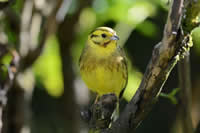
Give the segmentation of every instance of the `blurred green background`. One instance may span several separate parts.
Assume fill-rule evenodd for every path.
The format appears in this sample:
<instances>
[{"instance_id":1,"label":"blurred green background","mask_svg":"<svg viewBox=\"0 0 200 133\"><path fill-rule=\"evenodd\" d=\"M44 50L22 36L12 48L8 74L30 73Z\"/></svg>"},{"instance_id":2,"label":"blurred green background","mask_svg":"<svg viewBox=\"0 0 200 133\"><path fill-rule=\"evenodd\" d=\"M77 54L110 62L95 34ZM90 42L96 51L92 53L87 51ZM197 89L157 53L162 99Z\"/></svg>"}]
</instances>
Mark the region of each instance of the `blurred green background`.
<instances>
[{"instance_id":1,"label":"blurred green background","mask_svg":"<svg viewBox=\"0 0 200 133\"><path fill-rule=\"evenodd\" d=\"M129 79L128 84L123 96L125 105L131 99L139 85L147 64L151 57L153 47L162 39L163 31L166 21L169 4L169 0L87 0L60 0L56 1L52 0L17 0L11 3L9 7L1 12L0 21L0 42L9 44L9 46L17 50L22 57L27 55L32 49L36 49L42 39L47 33L44 47L40 55L31 66L18 73L16 80L18 89L22 90L23 96L22 101L23 105L21 106L16 103L15 108L12 113L16 115L18 111L18 108L22 108L24 113L18 116L23 116L23 125L20 130L23 133L72 133L76 132L83 133L87 133L88 129L87 124L82 121L79 114L80 110L91 103L92 95L84 84L80 77L78 65L78 61L82 50L87 39L88 34L97 27L102 26L106 26L114 28L120 38L118 44L125 48L128 59ZM177 112L178 104L174 104L170 99L166 98L160 97L154 108L137 130L136 133L178 133L178 128L176 124L177 118ZM193 38L194 46L191 50L191 73L193 98L192 111L193 124L196 125L200 117L200 90L199 86L200 74L200 28L193 30ZM162 92L169 93L176 88L178 88L178 83L177 68L174 68ZM8 17L10 11L16 16L19 23L19 28L17 29L12 18ZM5 64L10 62L10 57L8 55L0 62ZM59 7L56 13L54 11L54 7ZM49 32L43 32L46 26ZM14 115L15 120L20 119ZM48 21L52 22L49 25ZM27 42L31 43L28 46Z\"/></svg>"}]
</instances>

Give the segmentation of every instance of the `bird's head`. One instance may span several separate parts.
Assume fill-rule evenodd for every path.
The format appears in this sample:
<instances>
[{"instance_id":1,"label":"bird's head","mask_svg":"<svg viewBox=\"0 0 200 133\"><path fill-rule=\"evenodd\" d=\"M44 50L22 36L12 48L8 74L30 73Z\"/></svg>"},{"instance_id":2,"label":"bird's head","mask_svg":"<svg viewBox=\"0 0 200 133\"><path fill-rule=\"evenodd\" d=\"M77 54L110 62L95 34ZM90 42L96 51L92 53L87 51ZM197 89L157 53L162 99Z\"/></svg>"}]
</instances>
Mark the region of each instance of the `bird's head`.
<instances>
[{"instance_id":1,"label":"bird's head","mask_svg":"<svg viewBox=\"0 0 200 133\"><path fill-rule=\"evenodd\" d=\"M108 45L113 43L116 44L116 41L120 39L119 38L116 34L116 32L112 29L108 27L98 27L100 28L96 28L88 37L88 40L90 40L90 44L93 45L95 45L106 48Z\"/></svg>"}]
</instances>

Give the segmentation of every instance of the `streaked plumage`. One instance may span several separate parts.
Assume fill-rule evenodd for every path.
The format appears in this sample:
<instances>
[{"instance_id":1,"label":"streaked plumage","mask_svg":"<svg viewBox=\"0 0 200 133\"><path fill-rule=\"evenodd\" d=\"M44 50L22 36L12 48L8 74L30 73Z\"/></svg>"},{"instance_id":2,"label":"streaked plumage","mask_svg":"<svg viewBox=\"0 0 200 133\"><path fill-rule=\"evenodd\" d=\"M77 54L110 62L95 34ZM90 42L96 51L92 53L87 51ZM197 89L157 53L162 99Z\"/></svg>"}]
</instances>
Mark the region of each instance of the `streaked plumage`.
<instances>
[{"instance_id":1,"label":"streaked plumage","mask_svg":"<svg viewBox=\"0 0 200 133\"><path fill-rule=\"evenodd\" d=\"M99 96L110 93L114 93L119 98L120 94L126 86L127 82L128 75L127 70L127 66L125 56L122 49L117 45L117 42L118 38L115 31L110 28L106 27L100 27L95 30L88 36L88 40L82 53L79 62L81 76L84 81L89 89L94 92L96 92Z\"/></svg>"}]
</instances>

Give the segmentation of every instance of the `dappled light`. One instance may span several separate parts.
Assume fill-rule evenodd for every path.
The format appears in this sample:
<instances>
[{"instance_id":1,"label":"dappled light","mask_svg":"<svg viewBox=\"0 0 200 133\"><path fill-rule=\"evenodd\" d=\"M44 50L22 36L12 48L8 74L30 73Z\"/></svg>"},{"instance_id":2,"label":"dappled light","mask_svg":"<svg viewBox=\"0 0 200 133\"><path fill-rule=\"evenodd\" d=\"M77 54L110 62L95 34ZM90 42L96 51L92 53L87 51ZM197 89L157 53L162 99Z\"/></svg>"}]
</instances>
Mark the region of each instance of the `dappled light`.
<instances>
[{"instance_id":1,"label":"dappled light","mask_svg":"<svg viewBox=\"0 0 200 133\"><path fill-rule=\"evenodd\" d=\"M200 22L200 0L156 0L0 0L0 119L0 133L98 133L102 132L109 133L129 132L140 133L199 133L194 131L198 125L200 128L200 88L199 84L200 78L200 30L199 26ZM89 52L90 48L94 48L88 57L92 59L88 61L86 58L82 63L83 54ZM104 84L108 84L113 92L108 94L104 94L107 90ZM85 69L86 74L80 70L85 62L89 67ZM83 76L89 79L90 85L96 88L88 88L88 84L84 80ZM97 92L97 85L104 86ZM111 30L104 27L111 27L116 34L112 33ZM122 90L114 91L113 86ZM111 33L114 34L107 40L106 39ZM108 52L112 51L116 51L111 54ZM92 74L88 71L95 71ZM98 77L104 77L99 80ZM178 67L174 66L178 63ZM109 64L107 68L106 63Z\"/></svg>"}]
</instances>

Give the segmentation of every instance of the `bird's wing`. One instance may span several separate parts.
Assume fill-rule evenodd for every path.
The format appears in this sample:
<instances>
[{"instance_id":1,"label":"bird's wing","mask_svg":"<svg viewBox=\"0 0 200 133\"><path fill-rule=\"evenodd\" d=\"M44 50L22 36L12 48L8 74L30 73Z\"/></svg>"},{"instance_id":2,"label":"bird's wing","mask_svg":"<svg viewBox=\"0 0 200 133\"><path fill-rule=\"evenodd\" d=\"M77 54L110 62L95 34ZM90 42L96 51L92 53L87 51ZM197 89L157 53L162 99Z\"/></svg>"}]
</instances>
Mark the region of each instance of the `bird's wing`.
<instances>
[{"instance_id":1,"label":"bird's wing","mask_svg":"<svg viewBox=\"0 0 200 133\"><path fill-rule=\"evenodd\" d=\"M78 64L79 64L80 67L81 63L81 62L83 58L85 53L86 53L87 45L84 46L86 47L84 47L80 56Z\"/></svg>"},{"instance_id":2,"label":"bird's wing","mask_svg":"<svg viewBox=\"0 0 200 133\"><path fill-rule=\"evenodd\" d=\"M125 85L123 89L120 93L119 98L121 98L126 87L128 82L128 73L127 60L124 50L119 46L118 45L118 49L120 54L123 58L122 62L123 64L125 76L125 81L126 81Z\"/></svg>"}]
</instances>

